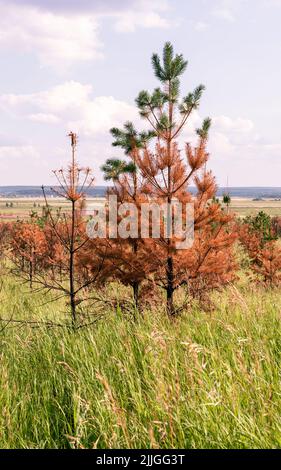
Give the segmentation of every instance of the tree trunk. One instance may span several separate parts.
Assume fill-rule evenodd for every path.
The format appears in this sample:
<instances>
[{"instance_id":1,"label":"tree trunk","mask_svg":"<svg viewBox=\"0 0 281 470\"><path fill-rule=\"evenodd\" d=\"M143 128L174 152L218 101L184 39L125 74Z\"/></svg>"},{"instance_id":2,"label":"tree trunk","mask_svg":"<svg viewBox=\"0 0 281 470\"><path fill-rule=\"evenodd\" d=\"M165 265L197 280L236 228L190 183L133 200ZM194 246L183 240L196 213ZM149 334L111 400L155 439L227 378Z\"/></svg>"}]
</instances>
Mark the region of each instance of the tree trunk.
<instances>
[{"instance_id":1,"label":"tree trunk","mask_svg":"<svg viewBox=\"0 0 281 470\"><path fill-rule=\"evenodd\" d=\"M31 248L30 258L29 265L29 279L30 289L34 288L33 287L33 283L34 265L34 255L33 248Z\"/></svg>"},{"instance_id":2,"label":"tree trunk","mask_svg":"<svg viewBox=\"0 0 281 470\"><path fill-rule=\"evenodd\" d=\"M32 289L33 285L33 264L31 260L29 263L29 281L30 289Z\"/></svg>"},{"instance_id":3,"label":"tree trunk","mask_svg":"<svg viewBox=\"0 0 281 470\"><path fill-rule=\"evenodd\" d=\"M71 233L70 246L69 269L69 277L70 293L69 291L70 299L71 314L72 320L72 325L75 330L76 324L76 307L75 290L75 286L74 259L74 249L75 227L75 201L72 201L72 210Z\"/></svg>"},{"instance_id":4,"label":"tree trunk","mask_svg":"<svg viewBox=\"0 0 281 470\"><path fill-rule=\"evenodd\" d=\"M167 313L170 317L171 316L175 315L174 300L174 274L173 263L173 259L172 257L168 257L167 262L167 268L166 273L167 271L167 290L166 288L167 296Z\"/></svg>"},{"instance_id":5,"label":"tree trunk","mask_svg":"<svg viewBox=\"0 0 281 470\"><path fill-rule=\"evenodd\" d=\"M172 317L175 313L174 304L174 272L173 259L171 253L171 240L173 228L173 217L171 204L172 202L172 181L171 168L172 164L171 159L171 150L172 134L173 112L173 104L171 98L171 82L170 79L168 84L169 106L169 128L167 142L168 168L168 192L167 196L168 208L168 217L167 224L168 238L167 242L168 246L167 261L166 271L167 281L167 314Z\"/></svg>"},{"instance_id":6,"label":"tree trunk","mask_svg":"<svg viewBox=\"0 0 281 470\"><path fill-rule=\"evenodd\" d=\"M135 307L138 311L139 305L139 282L137 281L136 280L133 284L133 291Z\"/></svg>"},{"instance_id":7,"label":"tree trunk","mask_svg":"<svg viewBox=\"0 0 281 470\"><path fill-rule=\"evenodd\" d=\"M139 292L140 282L138 281L134 281L133 284L133 292L135 307L138 312L139 309ZM134 195L134 199L136 202L137 192L137 176L135 172L133 176ZM137 240L133 240L133 252L137 257L138 247L138 242ZM134 154L133 156L133 161L136 166L136 160Z\"/></svg>"}]
</instances>

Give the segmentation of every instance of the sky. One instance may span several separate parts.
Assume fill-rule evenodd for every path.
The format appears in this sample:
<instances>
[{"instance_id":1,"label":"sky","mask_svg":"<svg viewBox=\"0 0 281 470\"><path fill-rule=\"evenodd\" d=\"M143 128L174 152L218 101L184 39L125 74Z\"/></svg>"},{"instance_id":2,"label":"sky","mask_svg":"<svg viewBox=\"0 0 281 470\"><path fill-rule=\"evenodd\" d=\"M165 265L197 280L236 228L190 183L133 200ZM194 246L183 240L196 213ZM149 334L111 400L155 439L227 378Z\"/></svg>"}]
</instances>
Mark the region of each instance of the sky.
<instances>
[{"instance_id":1,"label":"sky","mask_svg":"<svg viewBox=\"0 0 281 470\"><path fill-rule=\"evenodd\" d=\"M189 63L181 85L183 96L203 82L206 87L199 110L194 113L179 142L183 150L185 142L194 142L194 131L206 116L213 118L208 147L210 154L209 166L215 175L219 185L240 186L281 186L281 0L110 0L0 0L0 186L53 184L52 170L66 166L70 155L67 135L70 130L79 134L78 158L81 165L93 168L97 186L104 183L100 167L108 157L122 157L122 152L112 147L109 129L114 126L121 127L125 121L132 120L141 131L146 126L136 111L135 99L141 89L152 90L158 85L151 68L151 56L153 52L161 53L164 43L169 40L177 53L182 53Z\"/></svg>"}]
</instances>

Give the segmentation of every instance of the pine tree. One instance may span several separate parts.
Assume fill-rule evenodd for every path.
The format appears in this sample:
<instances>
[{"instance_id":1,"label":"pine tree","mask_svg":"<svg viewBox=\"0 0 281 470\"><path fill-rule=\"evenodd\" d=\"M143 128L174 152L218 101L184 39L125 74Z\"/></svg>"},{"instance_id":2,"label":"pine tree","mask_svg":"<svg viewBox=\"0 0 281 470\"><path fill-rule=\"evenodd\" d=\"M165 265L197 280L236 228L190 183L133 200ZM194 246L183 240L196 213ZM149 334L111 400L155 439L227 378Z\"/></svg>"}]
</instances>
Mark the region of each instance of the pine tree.
<instances>
[{"instance_id":1,"label":"pine tree","mask_svg":"<svg viewBox=\"0 0 281 470\"><path fill-rule=\"evenodd\" d=\"M155 89L150 95L147 91L141 91L136 100L141 116L147 120L156 138L155 150L146 147L137 158L136 163L148 185L152 188L152 197L160 204L167 203L169 208L174 198L183 203L193 203L195 212L195 231L200 232L205 230L213 235L204 264L208 260L220 242L217 238L216 231L210 233L209 228L215 223L220 225L220 237L224 234L230 249L234 242L234 237L229 236L223 228L232 217L222 223L222 208L215 201L208 203L215 196L216 190L215 182L211 173L206 170L206 166L209 156L206 149L211 120L206 117L201 128L197 129L198 145L194 149L190 144L186 144L186 151L187 165L183 160L178 145L177 140L193 111L198 109L205 86L200 85L192 92L180 99L180 78L187 68L187 64L182 55L175 55L171 44L166 42L163 52L163 60L155 53L152 57L152 64L155 76L160 82L160 87ZM172 315L176 313L174 302L174 293L179 286L187 283L190 278L192 269L190 265L190 250L179 251L174 248L178 237L163 237L155 241L151 255L156 256L159 264L158 276L154 276L158 285L164 288L166 292L168 314ZM187 186L193 181L197 188L197 195L193 198ZM170 213L168 219L172 225L173 218Z\"/></svg>"},{"instance_id":2,"label":"pine tree","mask_svg":"<svg viewBox=\"0 0 281 470\"><path fill-rule=\"evenodd\" d=\"M124 284L132 287L135 306L138 310L139 304L140 288L143 281L146 277L146 251L145 247L146 243L141 237L139 224L140 220L141 206L142 202L147 202L147 183L142 177L136 164L139 157L140 150L146 148L150 140L156 134L153 132L146 132L138 133L131 122L125 122L124 129L114 128L111 129L111 133L114 139L112 146L121 148L129 160L108 159L101 169L104 173L104 177L107 181L112 180L114 185L112 189L108 191L108 195L116 195L119 208L121 204L128 203L133 203L137 210L138 232L138 236L135 238L129 237L123 240L118 234L115 240L106 241L107 249L107 258L110 259L112 264L111 277L120 281ZM119 224L122 219L119 215Z\"/></svg>"},{"instance_id":3,"label":"pine tree","mask_svg":"<svg viewBox=\"0 0 281 470\"><path fill-rule=\"evenodd\" d=\"M12 252L15 269L14 267L13 271L26 279L29 283L30 288L33 289L34 276L44 268L45 260L45 255L47 247L47 243L44 231L38 225L35 218L31 217L29 221L18 221L13 227L11 231L11 237L10 244Z\"/></svg>"},{"instance_id":4,"label":"pine tree","mask_svg":"<svg viewBox=\"0 0 281 470\"><path fill-rule=\"evenodd\" d=\"M224 193L223 196L223 204L225 204L227 208L227 212L229 212L229 208L231 203L231 197L229 193Z\"/></svg>"},{"instance_id":5,"label":"pine tree","mask_svg":"<svg viewBox=\"0 0 281 470\"><path fill-rule=\"evenodd\" d=\"M54 174L57 180L57 186L52 189L53 193L67 202L67 210L59 210L54 213L47 200L45 188L42 187L45 203L45 213L40 222L44 225L40 227L35 218L33 224L29 223L20 224L19 229L21 236L14 236L14 249L18 251L19 255L24 257L24 264L20 272L21 277L25 278L30 273L32 274L32 284L39 290L45 290L57 293L57 299L66 297L70 312L72 326L75 330L94 321L87 307L82 308L90 299L89 289L96 281L102 268L103 262L101 258L94 258L96 263L91 277L85 278L84 273L80 266L80 258L84 253L89 240L86 229L87 220L84 216L83 211L85 204L85 192L93 183L94 179L89 168L79 167L76 159L77 137L75 133L69 133L72 155L71 161L67 169L54 170ZM29 262L30 272L25 268L25 259ZM43 266L38 270L38 255Z\"/></svg>"},{"instance_id":6,"label":"pine tree","mask_svg":"<svg viewBox=\"0 0 281 470\"><path fill-rule=\"evenodd\" d=\"M281 249L278 242L275 231L274 226L269 215L261 211L255 216L248 216L243 222L238 225L239 240L248 255L250 263L250 268L255 275L266 285L272 286L276 285L280 285L281 279Z\"/></svg>"}]
</instances>

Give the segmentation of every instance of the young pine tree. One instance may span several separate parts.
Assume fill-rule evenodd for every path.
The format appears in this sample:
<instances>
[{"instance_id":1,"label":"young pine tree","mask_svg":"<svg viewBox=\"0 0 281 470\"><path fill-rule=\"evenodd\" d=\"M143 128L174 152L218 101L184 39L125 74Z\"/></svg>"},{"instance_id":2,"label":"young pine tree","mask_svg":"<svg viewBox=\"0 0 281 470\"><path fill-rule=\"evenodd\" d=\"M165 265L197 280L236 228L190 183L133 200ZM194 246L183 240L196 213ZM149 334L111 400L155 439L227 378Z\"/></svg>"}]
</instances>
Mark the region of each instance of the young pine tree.
<instances>
[{"instance_id":1,"label":"young pine tree","mask_svg":"<svg viewBox=\"0 0 281 470\"><path fill-rule=\"evenodd\" d=\"M33 285L39 290L44 289L58 294L57 299L63 297L67 299L73 328L80 327L93 321L88 312L83 311L81 304L88 299L88 290L95 282L101 270L102 260L98 260L91 277L85 278L79 267L80 257L89 241L86 229L86 221L82 214L85 203L85 192L93 183L90 168L82 168L78 166L76 158L77 140L76 134L69 133L71 143L72 155L71 161L67 169L61 169L54 172L59 186L52 189L55 195L66 200L69 209L64 211L60 210L54 214L48 202L44 187L42 187L46 206L43 229L36 224L22 224L18 225L19 236L14 238L14 246L23 260L21 275L24 279L29 272ZM37 269L38 260L42 263L43 269ZM85 316L90 319L85 323ZM28 262L29 271L25 267Z\"/></svg>"},{"instance_id":2,"label":"young pine tree","mask_svg":"<svg viewBox=\"0 0 281 470\"><path fill-rule=\"evenodd\" d=\"M249 258L251 271L266 285L271 286L280 285L281 279L281 249L276 234L276 230L269 215L261 211L255 216L248 216L243 222L238 225L239 240L246 252Z\"/></svg>"},{"instance_id":3,"label":"young pine tree","mask_svg":"<svg viewBox=\"0 0 281 470\"><path fill-rule=\"evenodd\" d=\"M45 267L45 256L47 247L47 243L45 233L38 224L35 218L31 217L29 221L17 221L12 228L11 233L10 245L12 254L13 266L14 264L13 272L28 281L31 289L33 288L34 279Z\"/></svg>"},{"instance_id":4,"label":"young pine tree","mask_svg":"<svg viewBox=\"0 0 281 470\"><path fill-rule=\"evenodd\" d=\"M143 177L152 191L151 196L158 204L167 203L169 208L174 199L184 204L191 202L194 206L194 222L195 234L208 233L209 241L209 246L203 262L196 265L194 249L176 250L177 235L166 237L162 234L159 240L155 240L151 256L156 257L159 266L158 274L154 275L157 284L166 290L167 310L169 315L175 315L174 293L179 286L186 284L197 275L203 276L204 268L220 245L221 257L224 257L223 246L227 246L228 251L225 256L229 255L234 242L234 236L227 233L226 227L231 218L222 213L222 209L214 199L216 188L212 174L205 169L209 156L206 150L206 146L211 122L209 118L205 119L201 128L197 130L198 144L194 149L190 144L186 144L186 162L183 158L179 149L178 138L186 125L193 111L198 109L204 88L203 84L199 86L192 92L180 99L180 79L188 66L182 55L175 55L171 44L166 42L163 52L163 60L155 53L152 57L152 64L155 76L160 81L160 87L156 88L151 94L146 91L141 91L136 100L140 114L148 122L155 137L155 150L147 147L137 156L136 163ZM197 193L194 197L189 189L191 183L195 184ZM170 208L169 221L173 225L173 216Z\"/></svg>"},{"instance_id":5,"label":"young pine tree","mask_svg":"<svg viewBox=\"0 0 281 470\"><path fill-rule=\"evenodd\" d=\"M136 215L138 226L138 232L137 237L132 237L122 238L118 232L116 239L105 242L107 245L107 258L112 264L111 277L118 280L122 283L132 287L133 295L135 306L138 310L139 305L140 291L141 286L146 277L146 242L140 237L140 224L141 204L148 201L147 190L147 182L143 178L136 164L139 159L139 154L142 149L146 148L149 142L154 135L154 132L146 132L138 133L131 122L126 122L123 129L115 128L111 129L111 133L114 139L112 146L120 147L124 152L128 160L110 159L102 166L105 180L113 182L113 187L108 192L108 196L115 195L117 199L117 207L120 208L121 204L128 203L132 203L136 209ZM126 214L122 214L117 222L121 223L124 219Z\"/></svg>"}]
</instances>

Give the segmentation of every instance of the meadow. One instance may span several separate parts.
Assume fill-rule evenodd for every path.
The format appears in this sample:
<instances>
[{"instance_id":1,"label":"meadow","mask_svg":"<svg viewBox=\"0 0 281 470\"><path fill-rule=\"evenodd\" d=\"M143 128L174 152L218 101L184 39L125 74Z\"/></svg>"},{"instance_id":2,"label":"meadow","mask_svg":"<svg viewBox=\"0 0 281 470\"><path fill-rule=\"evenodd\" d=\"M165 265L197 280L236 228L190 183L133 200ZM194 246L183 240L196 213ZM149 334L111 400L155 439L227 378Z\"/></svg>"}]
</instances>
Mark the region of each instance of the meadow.
<instances>
[{"instance_id":1,"label":"meadow","mask_svg":"<svg viewBox=\"0 0 281 470\"><path fill-rule=\"evenodd\" d=\"M238 280L212 295L212 309L205 311L194 301L176 318L167 318L163 299L163 307L151 307L137 317L133 308L124 310L121 302L127 294L118 282L108 286L106 295L117 298L117 308L105 307L101 319L91 326L74 332L66 326L48 327L50 321L64 326L68 313L64 300L53 301L50 294L37 293L10 274L7 264L3 261L1 270L0 317L9 321L0 323L0 354L1 359L0 390L0 448L267 448L281 448L281 425L279 417L281 412L280 364L281 354L281 292L276 288L267 289L249 281L247 267L239 273ZM234 199L231 209L242 217L263 210L272 215L278 213L281 202ZM6 207L6 201L1 201L1 213L7 215L11 209L18 218L26 218L31 210L40 210L44 201L27 199L13 200L13 208ZM62 201L54 200L51 205L56 208L61 206Z\"/></svg>"},{"instance_id":2,"label":"meadow","mask_svg":"<svg viewBox=\"0 0 281 470\"><path fill-rule=\"evenodd\" d=\"M0 390L0 448L237 448L281 448L281 393L280 382L281 336L281 295L279 290L266 290L249 284L246 276L242 274L238 283L214 295L214 309L205 313L195 303L176 319L169 319L161 308L146 310L143 317L133 321L133 314L119 307L105 310L103 318L91 327L74 332L68 328L1 323L0 343L1 359ZM63 321L65 306L60 302L46 303L46 295L42 306L42 295L29 292L28 287L7 276L2 284L0 309L1 317L33 321ZM121 286L115 285L111 287L122 298Z\"/></svg>"}]
</instances>

